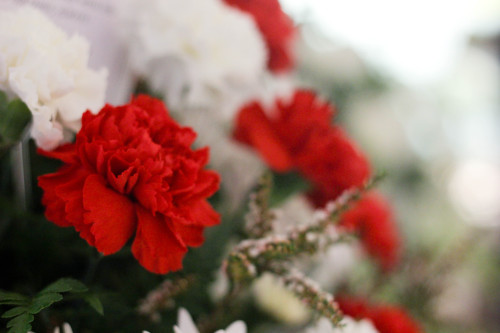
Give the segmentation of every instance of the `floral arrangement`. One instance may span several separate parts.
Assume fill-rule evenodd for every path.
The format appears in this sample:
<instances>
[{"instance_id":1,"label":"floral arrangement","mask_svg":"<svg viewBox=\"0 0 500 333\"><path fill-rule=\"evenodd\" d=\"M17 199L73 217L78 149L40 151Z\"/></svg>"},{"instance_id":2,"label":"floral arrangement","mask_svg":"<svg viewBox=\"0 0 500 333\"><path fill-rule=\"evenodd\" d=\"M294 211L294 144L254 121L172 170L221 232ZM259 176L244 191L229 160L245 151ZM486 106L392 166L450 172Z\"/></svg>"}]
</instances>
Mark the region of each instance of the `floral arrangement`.
<instances>
[{"instance_id":1,"label":"floral arrangement","mask_svg":"<svg viewBox=\"0 0 500 333\"><path fill-rule=\"evenodd\" d=\"M88 67L89 42L79 35L70 36L37 9L26 7L0 12L0 141L2 157L0 253L8 270L1 279L0 303L7 332L197 332L424 333L433 317L422 310L432 295L421 296L420 309L409 307L408 295L392 291L390 282L404 273L404 239L389 200L375 189L381 179L366 155L337 119L334 104L300 83L295 71L294 42L300 31L275 0L257 1L231 0L151 0L146 3L132 0L121 2L116 12L138 87L123 105L105 104L106 68L97 71ZM20 165L10 159L16 146L29 144L32 174L28 176L35 189L25 208L9 195L20 184L9 175ZM369 270L359 287L353 287L357 267Z\"/></svg>"}]
</instances>

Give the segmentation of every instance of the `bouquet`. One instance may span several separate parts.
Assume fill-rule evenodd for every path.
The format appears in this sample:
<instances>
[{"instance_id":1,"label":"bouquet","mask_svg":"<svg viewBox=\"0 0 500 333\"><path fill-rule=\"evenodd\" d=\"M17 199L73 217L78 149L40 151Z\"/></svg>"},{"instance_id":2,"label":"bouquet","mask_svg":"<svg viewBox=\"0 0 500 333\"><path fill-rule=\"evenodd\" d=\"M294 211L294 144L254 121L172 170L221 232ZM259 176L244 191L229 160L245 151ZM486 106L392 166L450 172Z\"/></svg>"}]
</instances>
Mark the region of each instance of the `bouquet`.
<instances>
[{"instance_id":1,"label":"bouquet","mask_svg":"<svg viewBox=\"0 0 500 333\"><path fill-rule=\"evenodd\" d=\"M110 104L105 93L116 86L107 82L108 69L93 69L88 65L93 46L83 36L68 34L37 8L26 6L0 12L0 94L1 210L0 251L4 264L0 295L3 323L8 332L196 332L419 333L440 325L428 310L436 283L408 270L403 237L390 201L376 189L383 176L371 164L366 154L339 121L335 105L300 79L294 45L300 36L300 28L285 14L277 0L148 0L126 0L115 6L112 14L126 51L129 66L117 70L130 73L135 85L128 101Z\"/></svg>"}]
</instances>

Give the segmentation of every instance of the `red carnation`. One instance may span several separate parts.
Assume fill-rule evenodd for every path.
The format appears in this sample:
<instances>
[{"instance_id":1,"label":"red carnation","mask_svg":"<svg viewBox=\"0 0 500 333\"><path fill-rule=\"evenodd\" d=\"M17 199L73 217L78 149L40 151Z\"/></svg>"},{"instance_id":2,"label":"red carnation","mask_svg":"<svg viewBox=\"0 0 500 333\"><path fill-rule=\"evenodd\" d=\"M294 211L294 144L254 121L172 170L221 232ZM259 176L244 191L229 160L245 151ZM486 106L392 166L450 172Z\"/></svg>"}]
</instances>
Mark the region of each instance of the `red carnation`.
<instances>
[{"instance_id":1,"label":"red carnation","mask_svg":"<svg viewBox=\"0 0 500 333\"><path fill-rule=\"evenodd\" d=\"M294 169L300 172L311 184L313 188L309 195L311 202L317 207L322 207L328 202L335 199L345 190L363 185L367 181L370 174L370 167L367 159L339 126L331 125L331 119L334 113L331 106L319 100L312 92L298 90L290 101L277 101L274 108L266 112L259 102L253 102L242 108L238 115L234 135L237 140L254 147L272 169L278 172L286 172ZM378 260L384 270L392 269L397 262L400 243L395 221L393 219L390 208L380 196L369 195L358 203L355 207L344 214L341 224L349 230L358 232L366 250Z\"/></svg>"},{"instance_id":2,"label":"red carnation","mask_svg":"<svg viewBox=\"0 0 500 333\"><path fill-rule=\"evenodd\" d=\"M359 234L362 242L367 252L377 259L383 269L387 271L391 269L397 264L399 257L400 241L397 226L392 215L391 209L387 202L379 195L371 193L366 196L362 199L351 209L342 215L340 221L340 225Z\"/></svg>"},{"instance_id":3,"label":"red carnation","mask_svg":"<svg viewBox=\"0 0 500 333\"><path fill-rule=\"evenodd\" d=\"M290 101L278 100L273 109L266 112L258 102L253 102L242 108L238 115L234 135L236 139L255 148L272 169L279 172L284 172L296 169L307 179L311 182L317 192L329 200L333 200L345 190L355 186L361 186L369 177L370 169L367 159L352 142L341 128L330 123L334 112L330 105L318 99L313 92L298 89Z\"/></svg>"},{"instance_id":4,"label":"red carnation","mask_svg":"<svg viewBox=\"0 0 500 333\"><path fill-rule=\"evenodd\" d=\"M223 0L228 4L235 7L252 16L256 23L267 45L269 54L268 63L268 68L274 72L280 72L289 70L293 67L292 45L295 34L295 28L293 22L283 11L278 0Z\"/></svg>"},{"instance_id":5,"label":"red carnation","mask_svg":"<svg viewBox=\"0 0 500 333\"><path fill-rule=\"evenodd\" d=\"M219 177L214 171L203 170L209 158L209 148L194 150L190 148L196 136L192 129L180 126L170 117L161 101L145 96L139 96L127 105L116 107L106 105L96 116L88 111L82 116L82 126L75 143L62 146L54 151L38 151L44 155L61 160L65 163L57 172L39 177L39 185L44 191L42 202L46 207L45 217L59 226L73 226L89 244L96 247L98 251L106 255L118 252L135 233L132 249L133 254L144 267L153 272L162 274L182 268L182 260L189 246L202 245L204 228L219 223L219 216L208 203L206 199L219 189Z\"/></svg>"},{"instance_id":6,"label":"red carnation","mask_svg":"<svg viewBox=\"0 0 500 333\"><path fill-rule=\"evenodd\" d=\"M365 300L360 298L340 297L336 297L336 301L344 314L359 320L364 319L370 319L379 333L422 333L423 331L417 323L402 309L396 306L386 305L374 305L368 304Z\"/></svg>"}]
</instances>

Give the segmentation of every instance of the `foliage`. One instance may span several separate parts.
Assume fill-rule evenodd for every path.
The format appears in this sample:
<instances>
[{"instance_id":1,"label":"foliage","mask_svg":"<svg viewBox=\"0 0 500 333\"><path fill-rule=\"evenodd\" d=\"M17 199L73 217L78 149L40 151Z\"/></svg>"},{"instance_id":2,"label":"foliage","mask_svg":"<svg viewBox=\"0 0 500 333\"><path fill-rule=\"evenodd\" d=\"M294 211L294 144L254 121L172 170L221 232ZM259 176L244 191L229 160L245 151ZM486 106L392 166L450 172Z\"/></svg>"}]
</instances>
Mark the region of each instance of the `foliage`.
<instances>
[{"instance_id":1,"label":"foliage","mask_svg":"<svg viewBox=\"0 0 500 333\"><path fill-rule=\"evenodd\" d=\"M88 288L84 284L77 280L70 278L61 278L46 287L35 295L30 297L17 293L4 291L0 290L0 305L14 306L12 308L3 313L1 317L8 319L7 326L9 333L24 333L32 329L31 323L34 321L34 316L38 314L43 310L64 299L62 293L72 294L86 301L94 310L103 315L103 308L101 303L95 294L89 292Z\"/></svg>"},{"instance_id":2,"label":"foliage","mask_svg":"<svg viewBox=\"0 0 500 333\"><path fill-rule=\"evenodd\" d=\"M0 90L0 156L4 153L12 146L22 138L23 133L31 118L31 113L25 104L18 99L14 99L9 102L5 93Z\"/></svg>"}]
</instances>

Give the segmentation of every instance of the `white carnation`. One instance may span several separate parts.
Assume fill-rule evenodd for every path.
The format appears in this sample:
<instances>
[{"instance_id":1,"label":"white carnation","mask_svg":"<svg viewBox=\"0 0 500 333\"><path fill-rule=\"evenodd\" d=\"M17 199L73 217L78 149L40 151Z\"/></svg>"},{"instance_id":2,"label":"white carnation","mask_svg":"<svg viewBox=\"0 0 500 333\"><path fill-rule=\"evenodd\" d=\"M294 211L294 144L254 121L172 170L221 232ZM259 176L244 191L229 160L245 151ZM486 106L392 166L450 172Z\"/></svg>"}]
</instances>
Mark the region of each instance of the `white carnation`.
<instances>
[{"instance_id":1,"label":"white carnation","mask_svg":"<svg viewBox=\"0 0 500 333\"><path fill-rule=\"evenodd\" d=\"M260 34L251 17L225 4L220 0L147 0L147 7L142 0L127 0L122 7L122 30L130 49L131 64L137 73L146 78L153 88L164 95L170 108L177 109L187 106L204 106L223 101L233 92L246 89L259 84L260 76L265 73L267 56L265 45Z\"/></svg>"},{"instance_id":2,"label":"white carnation","mask_svg":"<svg viewBox=\"0 0 500 333\"><path fill-rule=\"evenodd\" d=\"M0 11L0 88L12 97L17 96L26 104L33 114L33 126L31 134L39 147L49 150L55 148L63 139L63 128L78 131L80 126L81 116L87 109L97 111L104 103L107 73L105 69L94 71L88 68L89 45L85 39L78 35L68 36L39 11L31 7L25 6L12 11Z\"/></svg>"},{"instance_id":3,"label":"white carnation","mask_svg":"<svg viewBox=\"0 0 500 333\"><path fill-rule=\"evenodd\" d=\"M211 109L192 109L186 108L178 118L181 123L191 127L198 133L197 142L197 146L210 146L210 164L221 176L222 181L221 186L227 197L227 209L233 211L239 207L243 202L250 189L255 185L259 177L265 171L265 166L257 155L247 147L239 144L231 138L231 134L223 124L212 116Z\"/></svg>"},{"instance_id":4,"label":"white carnation","mask_svg":"<svg viewBox=\"0 0 500 333\"><path fill-rule=\"evenodd\" d=\"M187 310L181 308L178 313L178 325L174 326L174 332L177 333L199 333L199 332L194 323L190 315ZM246 325L241 321L236 321L229 326L226 330L218 330L214 333L247 333Z\"/></svg>"},{"instance_id":5,"label":"white carnation","mask_svg":"<svg viewBox=\"0 0 500 333\"><path fill-rule=\"evenodd\" d=\"M340 324L345 326L334 328L332 324L328 319L324 317L317 321L315 325L306 329L305 333L378 333L378 332L370 321L366 320L357 321L347 316L345 316Z\"/></svg>"}]
</instances>

